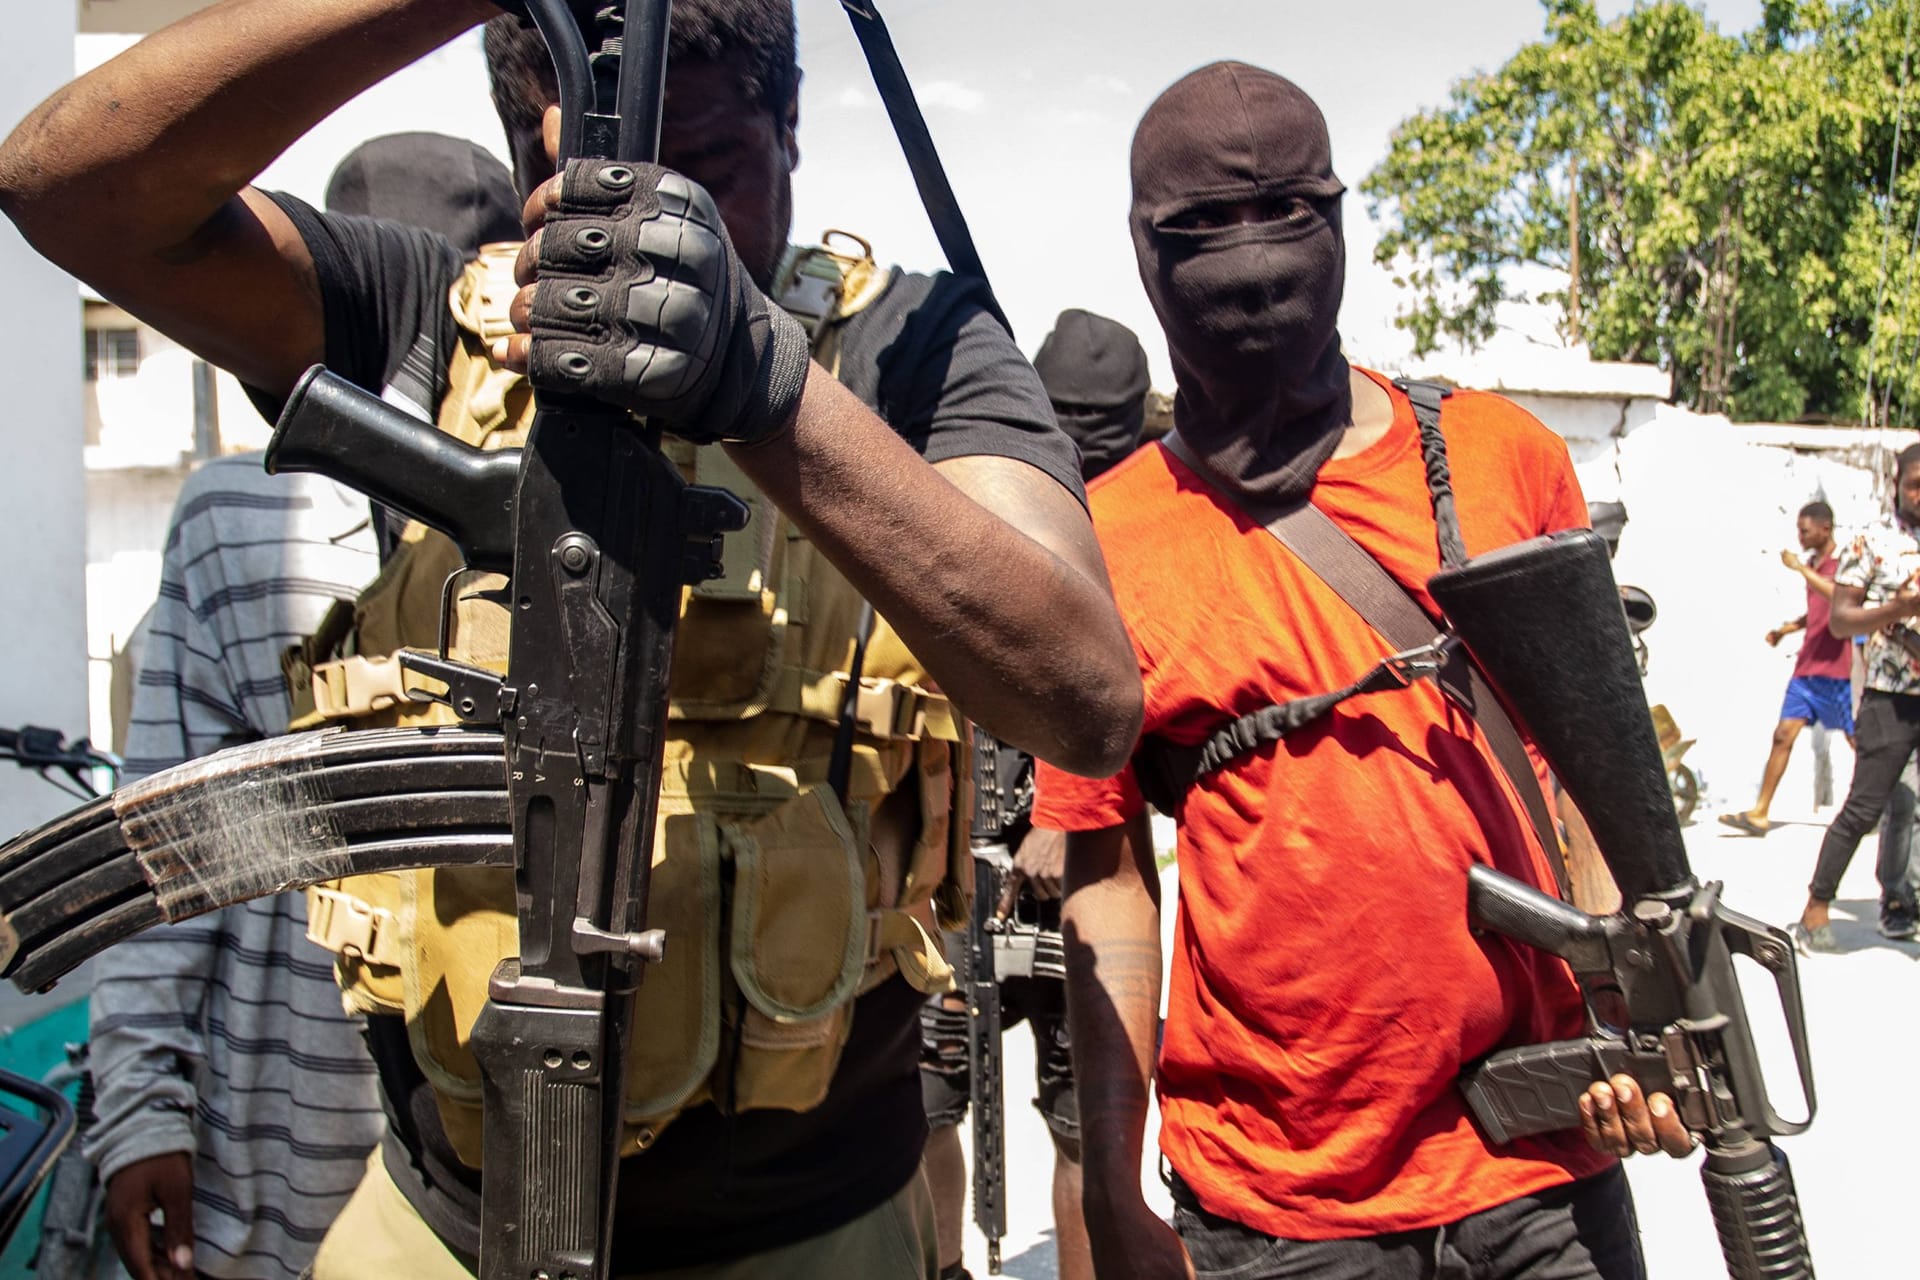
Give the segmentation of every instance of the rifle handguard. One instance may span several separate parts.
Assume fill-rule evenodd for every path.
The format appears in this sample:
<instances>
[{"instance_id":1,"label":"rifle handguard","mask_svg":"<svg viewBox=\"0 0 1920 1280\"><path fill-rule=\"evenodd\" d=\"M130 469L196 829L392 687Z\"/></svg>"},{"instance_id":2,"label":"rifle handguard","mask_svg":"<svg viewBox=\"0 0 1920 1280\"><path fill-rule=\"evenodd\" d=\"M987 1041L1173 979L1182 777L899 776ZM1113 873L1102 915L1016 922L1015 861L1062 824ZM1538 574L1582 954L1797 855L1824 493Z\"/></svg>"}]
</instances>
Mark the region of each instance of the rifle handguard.
<instances>
[{"instance_id":1,"label":"rifle handguard","mask_svg":"<svg viewBox=\"0 0 1920 1280\"><path fill-rule=\"evenodd\" d=\"M1591 530L1575 530L1522 542L1478 557L1429 579L1428 590L1582 812L1627 902L1692 884L1686 852L1605 545Z\"/></svg>"},{"instance_id":2,"label":"rifle handguard","mask_svg":"<svg viewBox=\"0 0 1920 1280\"><path fill-rule=\"evenodd\" d=\"M1753 1150L1731 1159L1710 1152L1702 1167L1702 1178L1731 1280L1812 1280L1814 1273L1806 1233L1787 1156L1774 1143L1755 1143Z\"/></svg>"}]
</instances>

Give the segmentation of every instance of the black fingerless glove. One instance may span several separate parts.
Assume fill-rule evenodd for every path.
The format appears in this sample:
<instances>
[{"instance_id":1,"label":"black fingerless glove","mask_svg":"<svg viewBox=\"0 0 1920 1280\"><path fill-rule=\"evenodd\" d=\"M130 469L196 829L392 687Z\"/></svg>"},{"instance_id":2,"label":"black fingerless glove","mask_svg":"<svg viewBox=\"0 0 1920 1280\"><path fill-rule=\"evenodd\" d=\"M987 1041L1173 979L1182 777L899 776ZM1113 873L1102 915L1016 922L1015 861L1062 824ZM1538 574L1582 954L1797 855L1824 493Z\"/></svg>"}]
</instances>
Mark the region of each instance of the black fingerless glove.
<instances>
[{"instance_id":1,"label":"black fingerless glove","mask_svg":"<svg viewBox=\"0 0 1920 1280\"><path fill-rule=\"evenodd\" d=\"M760 440L785 428L797 408L810 364L810 343L801 325L762 294L735 253L712 199L700 185L659 166L576 159L565 167L562 198L550 208L541 234L538 289L532 306L530 376L539 391L587 397L628 410L695 442Z\"/></svg>"}]
</instances>

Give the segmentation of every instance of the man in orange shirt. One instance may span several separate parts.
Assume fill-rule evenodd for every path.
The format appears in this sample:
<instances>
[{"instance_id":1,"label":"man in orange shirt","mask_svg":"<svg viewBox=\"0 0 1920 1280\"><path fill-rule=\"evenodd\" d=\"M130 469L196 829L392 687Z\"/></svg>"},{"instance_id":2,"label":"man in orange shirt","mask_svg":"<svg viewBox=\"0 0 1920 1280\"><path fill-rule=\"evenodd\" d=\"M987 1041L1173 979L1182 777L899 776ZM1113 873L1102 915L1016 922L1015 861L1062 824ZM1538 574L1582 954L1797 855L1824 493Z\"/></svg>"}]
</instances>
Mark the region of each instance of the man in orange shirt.
<instances>
[{"instance_id":1,"label":"man in orange shirt","mask_svg":"<svg viewBox=\"0 0 1920 1280\"><path fill-rule=\"evenodd\" d=\"M1423 586L1440 565L1439 525L1455 525L1469 555L1586 522L1565 445L1517 406L1492 395L1454 394L1441 415L1455 498L1443 520L1410 400L1382 377L1346 365L1335 328L1345 266L1338 197L1323 118L1296 85L1248 66L1222 62L1188 75L1150 107L1133 141L1134 233L1142 278L1164 328L1178 379L1175 443L1142 449L1093 487L1093 514L1146 688L1146 737L1126 771L1100 782L1043 769L1035 823L1070 832L1065 930L1084 1148L1085 1208L1099 1276L1473 1277L1477 1280L1625 1280L1644 1276L1632 1203L1615 1155L1692 1146L1667 1099L1643 1097L1624 1076L1596 1084L1583 1101L1587 1129L1492 1146L1474 1126L1454 1082L1463 1066L1496 1049L1582 1034L1581 993L1561 962L1468 929L1467 869L1480 862L1544 887L1555 879L1521 791L1495 761L1481 727L1429 681L1355 697L1196 778L1177 799L1181 896L1158 1080L1177 1236L1144 1205L1138 1167L1154 1053L1160 965L1157 880L1141 788L1161 745L1192 748L1242 716L1351 685L1394 649L1262 524L1304 497L1376 559L1431 617L1440 613Z\"/></svg>"}]
</instances>

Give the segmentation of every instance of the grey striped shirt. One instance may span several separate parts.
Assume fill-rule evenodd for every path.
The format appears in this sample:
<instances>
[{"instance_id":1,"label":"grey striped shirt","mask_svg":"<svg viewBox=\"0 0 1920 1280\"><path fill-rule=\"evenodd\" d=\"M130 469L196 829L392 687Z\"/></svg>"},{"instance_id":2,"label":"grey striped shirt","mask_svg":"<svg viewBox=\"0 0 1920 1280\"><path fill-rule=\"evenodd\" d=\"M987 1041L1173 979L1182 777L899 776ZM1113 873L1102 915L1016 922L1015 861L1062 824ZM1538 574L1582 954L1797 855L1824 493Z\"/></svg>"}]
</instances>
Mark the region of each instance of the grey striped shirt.
<instances>
[{"instance_id":1,"label":"grey striped shirt","mask_svg":"<svg viewBox=\"0 0 1920 1280\"><path fill-rule=\"evenodd\" d=\"M92 1063L98 1087L98 1122L87 1142L104 1180L135 1161L182 1150L194 1156L195 1265L216 1280L291 1280L302 1271L360 1176L383 1125L374 1070L354 1022L343 1014L328 955L306 940L304 900L290 894L246 903L136 937L99 957L91 1004ZM164 553L161 585L136 686L126 750L129 778L154 772L232 743L286 732L290 706L279 660L282 650L314 630L334 599L352 599L378 570L366 498L319 476L267 476L255 454L212 461L189 478L180 495Z\"/></svg>"}]
</instances>

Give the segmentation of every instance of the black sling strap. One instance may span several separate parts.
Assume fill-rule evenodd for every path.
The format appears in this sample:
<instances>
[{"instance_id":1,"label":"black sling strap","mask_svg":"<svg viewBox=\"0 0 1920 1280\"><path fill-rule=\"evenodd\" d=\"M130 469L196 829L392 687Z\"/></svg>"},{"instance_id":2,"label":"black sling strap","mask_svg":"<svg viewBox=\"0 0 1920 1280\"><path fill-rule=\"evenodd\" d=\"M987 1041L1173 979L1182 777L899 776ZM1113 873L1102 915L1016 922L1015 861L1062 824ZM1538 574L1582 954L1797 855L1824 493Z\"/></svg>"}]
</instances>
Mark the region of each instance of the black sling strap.
<instances>
[{"instance_id":1,"label":"black sling strap","mask_svg":"<svg viewBox=\"0 0 1920 1280\"><path fill-rule=\"evenodd\" d=\"M859 41L944 255L956 274L986 280L985 270L888 30L873 0L840 0Z\"/></svg>"},{"instance_id":2,"label":"black sling strap","mask_svg":"<svg viewBox=\"0 0 1920 1280\"><path fill-rule=\"evenodd\" d=\"M1159 742L1145 742L1135 762L1144 795L1169 813L1199 775L1276 740L1356 694L1404 685L1432 673L1452 701L1479 723L1492 754L1518 795L1565 895L1569 891L1555 825L1517 729L1464 651L1441 634L1442 628L1372 556L1308 501L1275 511L1256 511L1244 506L1215 482L1205 463L1175 434L1162 440L1165 447L1229 501L1252 516L1399 651L1346 689L1270 707L1235 721L1197 746L1182 748ZM1434 505L1442 561L1450 567L1465 562L1439 420L1444 390L1434 384L1409 382L1398 384L1413 402Z\"/></svg>"}]
</instances>

